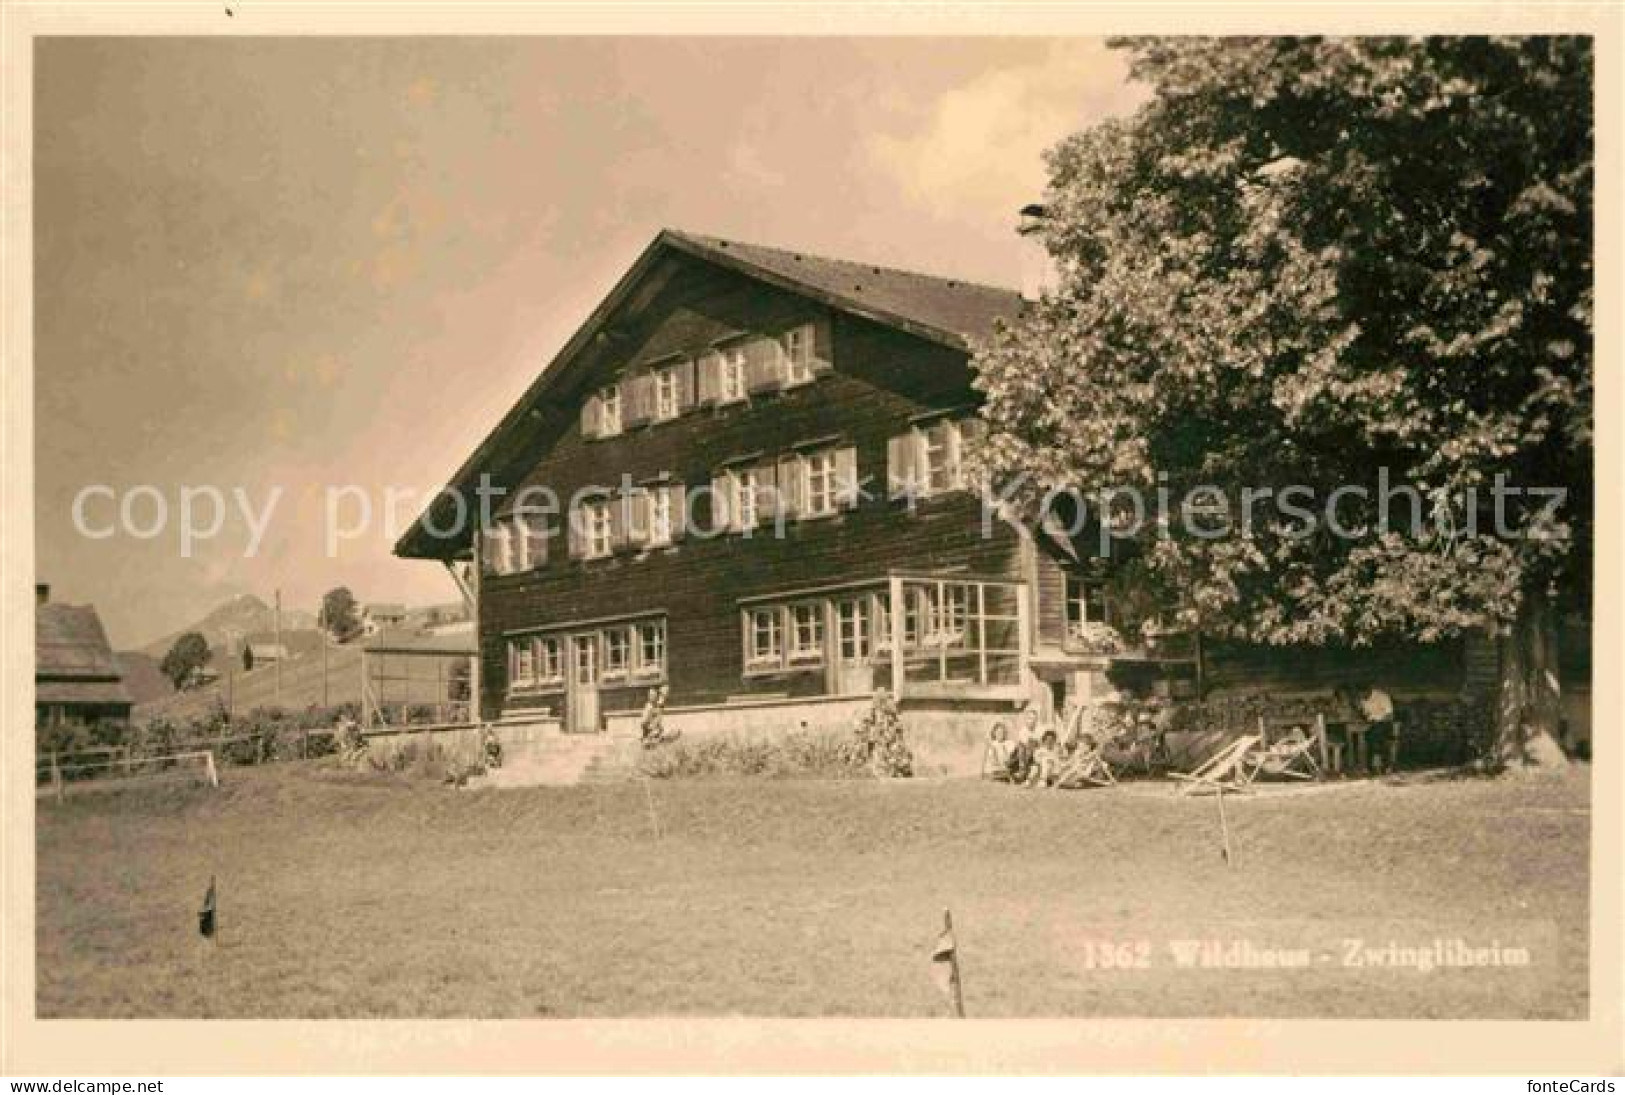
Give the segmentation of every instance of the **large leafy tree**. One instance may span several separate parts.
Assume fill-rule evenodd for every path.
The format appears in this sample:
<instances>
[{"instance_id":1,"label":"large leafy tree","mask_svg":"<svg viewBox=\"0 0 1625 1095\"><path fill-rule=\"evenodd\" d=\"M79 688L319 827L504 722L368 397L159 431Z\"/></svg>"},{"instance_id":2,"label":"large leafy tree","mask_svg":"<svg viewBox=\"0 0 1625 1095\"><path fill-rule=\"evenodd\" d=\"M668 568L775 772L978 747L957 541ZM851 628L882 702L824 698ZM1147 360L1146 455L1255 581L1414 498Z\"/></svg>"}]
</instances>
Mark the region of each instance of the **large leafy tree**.
<instances>
[{"instance_id":1,"label":"large leafy tree","mask_svg":"<svg viewBox=\"0 0 1625 1095\"><path fill-rule=\"evenodd\" d=\"M1506 763L1548 754L1556 721L1554 612L1588 596L1592 466L1592 52L1588 38L1120 40L1153 98L1134 115L1077 133L1051 151L1042 238L1059 268L1058 287L976 356L991 431L981 457L1015 502L1032 508L1045 488L1136 488L1149 505L1165 489L1174 520L1117 524L1111 552L1187 624L1249 642L1359 645L1388 638L1438 640L1481 627L1499 636L1503 651L1496 755ZM1243 522L1243 489L1276 491ZM1515 487L1565 490L1555 514L1548 494L1509 493ZM1335 528L1320 505L1343 486L1336 498ZM1185 497L1198 504L1190 521L1177 508ZM1279 491L1303 487L1287 509Z\"/></svg>"},{"instance_id":2,"label":"large leafy tree","mask_svg":"<svg viewBox=\"0 0 1625 1095\"><path fill-rule=\"evenodd\" d=\"M173 643L160 663L160 670L171 682L178 691L191 687L196 683L196 674L211 660L212 652L205 637L200 632L190 631L179 636Z\"/></svg>"},{"instance_id":3,"label":"large leafy tree","mask_svg":"<svg viewBox=\"0 0 1625 1095\"><path fill-rule=\"evenodd\" d=\"M341 586L330 590L324 594L318 616L318 627L324 630L337 642L347 642L361 631L359 607L351 591L346 587Z\"/></svg>"}]
</instances>

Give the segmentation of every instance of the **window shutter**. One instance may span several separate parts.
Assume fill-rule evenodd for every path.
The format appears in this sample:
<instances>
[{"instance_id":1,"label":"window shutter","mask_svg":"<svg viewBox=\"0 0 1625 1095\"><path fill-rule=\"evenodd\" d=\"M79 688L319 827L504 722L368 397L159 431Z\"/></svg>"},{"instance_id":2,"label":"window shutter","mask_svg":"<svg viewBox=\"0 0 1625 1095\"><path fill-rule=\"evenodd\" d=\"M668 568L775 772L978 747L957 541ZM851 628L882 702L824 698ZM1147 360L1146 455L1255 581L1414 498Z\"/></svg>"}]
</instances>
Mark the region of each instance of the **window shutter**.
<instances>
[{"instance_id":1,"label":"window shutter","mask_svg":"<svg viewBox=\"0 0 1625 1095\"><path fill-rule=\"evenodd\" d=\"M967 456L974 455L986 436L986 423L978 417L973 416L962 420L958 424L958 442L956 456L959 462L958 476L959 484L962 488L979 487L973 483L964 466Z\"/></svg>"},{"instance_id":2,"label":"window shutter","mask_svg":"<svg viewBox=\"0 0 1625 1095\"><path fill-rule=\"evenodd\" d=\"M777 486L783 514L788 518L796 518L803 508L804 462L800 456L787 456L779 459L777 473Z\"/></svg>"},{"instance_id":3,"label":"window shutter","mask_svg":"<svg viewBox=\"0 0 1625 1095\"><path fill-rule=\"evenodd\" d=\"M601 431L601 416L602 406L600 396L595 392L585 400L582 407L580 429L583 436L590 439L598 437Z\"/></svg>"},{"instance_id":4,"label":"window shutter","mask_svg":"<svg viewBox=\"0 0 1625 1095\"><path fill-rule=\"evenodd\" d=\"M783 380L782 347L777 339L757 338L745 344L746 366L746 390L751 394L780 389Z\"/></svg>"},{"instance_id":5,"label":"window shutter","mask_svg":"<svg viewBox=\"0 0 1625 1095\"><path fill-rule=\"evenodd\" d=\"M488 530L476 533L479 543L479 552L483 574L491 574L496 572L495 540Z\"/></svg>"},{"instance_id":6,"label":"window shutter","mask_svg":"<svg viewBox=\"0 0 1625 1095\"><path fill-rule=\"evenodd\" d=\"M732 530L734 523L735 508L733 497L736 481L731 474L714 475L710 481L710 529L714 532Z\"/></svg>"},{"instance_id":7,"label":"window shutter","mask_svg":"<svg viewBox=\"0 0 1625 1095\"><path fill-rule=\"evenodd\" d=\"M703 354L695 365L696 383L696 402L702 406L713 405L721 400L722 355L713 349Z\"/></svg>"},{"instance_id":8,"label":"window shutter","mask_svg":"<svg viewBox=\"0 0 1625 1095\"><path fill-rule=\"evenodd\" d=\"M628 520L630 507L627 503L627 495L609 498L607 507L609 515L610 549L612 553L624 550L628 545Z\"/></svg>"},{"instance_id":9,"label":"window shutter","mask_svg":"<svg viewBox=\"0 0 1625 1095\"><path fill-rule=\"evenodd\" d=\"M623 512L625 519L625 542L633 547L645 547L649 540L649 528L650 498L648 489L636 488L628 494L617 499L614 504L615 508Z\"/></svg>"},{"instance_id":10,"label":"window shutter","mask_svg":"<svg viewBox=\"0 0 1625 1095\"><path fill-rule=\"evenodd\" d=\"M686 492L684 484L674 484L663 488L667 493L669 500L670 535L673 542L685 536L687 523L686 500Z\"/></svg>"},{"instance_id":11,"label":"window shutter","mask_svg":"<svg viewBox=\"0 0 1625 1095\"><path fill-rule=\"evenodd\" d=\"M676 377L676 410L679 415L689 412L694 408L696 401L696 365L692 359L685 359L674 366Z\"/></svg>"},{"instance_id":12,"label":"window shutter","mask_svg":"<svg viewBox=\"0 0 1625 1095\"><path fill-rule=\"evenodd\" d=\"M567 552L569 559L581 559L586 555L585 510L581 505L577 504L570 509L568 517L567 540Z\"/></svg>"},{"instance_id":13,"label":"window shutter","mask_svg":"<svg viewBox=\"0 0 1625 1095\"><path fill-rule=\"evenodd\" d=\"M758 526L772 523L780 511L782 500L777 489L777 469L773 463L765 463L755 468L758 480L756 490L756 520Z\"/></svg>"},{"instance_id":14,"label":"window shutter","mask_svg":"<svg viewBox=\"0 0 1625 1095\"><path fill-rule=\"evenodd\" d=\"M546 564L548 542L546 524L546 516L542 514L530 514L522 518L528 564L532 569Z\"/></svg>"},{"instance_id":15,"label":"window shutter","mask_svg":"<svg viewBox=\"0 0 1625 1095\"><path fill-rule=\"evenodd\" d=\"M835 457L836 505L845 508L855 507L859 500L859 487L857 471L857 457L856 448L848 446L836 450Z\"/></svg>"},{"instance_id":16,"label":"window shutter","mask_svg":"<svg viewBox=\"0 0 1625 1095\"><path fill-rule=\"evenodd\" d=\"M622 409L623 425L627 427L641 426L647 424L652 416L652 378L647 374L641 374L624 380L622 387Z\"/></svg>"},{"instance_id":17,"label":"window shutter","mask_svg":"<svg viewBox=\"0 0 1625 1095\"><path fill-rule=\"evenodd\" d=\"M888 496L893 499L914 493L917 489L919 436L915 431L892 437L888 441L887 475L888 479Z\"/></svg>"},{"instance_id":18,"label":"window shutter","mask_svg":"<svg viewBox=\"0 0 1625 1095\"><path fill-rule=\"evenodd\" d=\"M817 376L833 371L833 360L831 328L828 318L821 318L808 325L811 344L810 368L812 375Z\"/></svg>"}]
</instances>

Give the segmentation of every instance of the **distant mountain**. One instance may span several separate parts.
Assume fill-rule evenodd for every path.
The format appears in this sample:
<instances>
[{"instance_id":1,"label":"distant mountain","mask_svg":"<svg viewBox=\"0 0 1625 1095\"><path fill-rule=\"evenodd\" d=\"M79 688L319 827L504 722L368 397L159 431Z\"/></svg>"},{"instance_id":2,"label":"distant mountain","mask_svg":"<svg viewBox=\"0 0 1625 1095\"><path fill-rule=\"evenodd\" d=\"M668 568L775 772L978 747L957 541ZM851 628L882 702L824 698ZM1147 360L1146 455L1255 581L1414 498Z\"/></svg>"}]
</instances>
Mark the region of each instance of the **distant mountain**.
<instances>
[{"instance_id":1,"label":"distant mountain","mask_svg":"<svg viewBox=\"0 0 1625 1095\"><path fill-rule=\"evenodd\" d=\"M228 600L188 627L180 629L139 648L139 652L161 660L179 636L189 631L196 631L202 634L211 649L227 647L228 640L240 643L246 635L274 630L275 613L271 606L253 594L242 594ZM281 616L282 629L289 632L314 629L315 616L310 612L284 607Z\"/></svg>"},{"instance_id":2,"label":"distant mountain","mask_svg":"<svg viewBox=\"0 0 1625 1095\"><path fill-rule=\"evenodd\" d=\"M170 682L160 669L160 659L146 653L134 651L116 652L115 659L121 672L124 685L135 704L142 704L169 696L174 690Z\"/></svg>"}]
</instances>

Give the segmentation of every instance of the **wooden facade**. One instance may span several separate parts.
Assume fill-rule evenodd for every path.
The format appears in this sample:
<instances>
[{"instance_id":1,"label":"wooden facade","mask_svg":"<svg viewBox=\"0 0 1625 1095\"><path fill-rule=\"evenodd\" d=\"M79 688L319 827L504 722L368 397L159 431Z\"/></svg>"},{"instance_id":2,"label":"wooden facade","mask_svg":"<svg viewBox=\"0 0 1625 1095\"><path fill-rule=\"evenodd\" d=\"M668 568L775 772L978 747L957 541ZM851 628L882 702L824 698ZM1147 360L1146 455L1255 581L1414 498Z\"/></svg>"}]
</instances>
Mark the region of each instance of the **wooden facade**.
<instances>
[{"instance_id":1,"label":"wooden facade","mask_svg":"<svg viewBox=\"0 0 1625 1095\"><path fill-rule=\"evenodd\" d=\"M917 499L897 496L901 480L931 486L946 450L960 456L975 434L971 347L1022 307L1015 292L664 231L450 483L469 503L481 484L500 491L493 522L472 530L443 498L399 542L396 553L473 569L481 717L545 712L582 731L639 708L651 686L667 685L673 709L784 707L890 687L905 701L945 701L979 713L1032 699L1044 706L1149 686L1188 696L1204 684L1209 691L1300 690L1378 679L1401 691L1460 691L1476 664L1461 644L1366 652L1254 650L1213 643L1204 659L1192 636L1111 655L1090 648L1090 626L1115 622L1099 562L1079 558L1053 537L991 517L961 479ZM751 468L810 491L814 466L841 480L822 511L740 531L741 508L756 509Z\"/></svg>"}]
</instances>

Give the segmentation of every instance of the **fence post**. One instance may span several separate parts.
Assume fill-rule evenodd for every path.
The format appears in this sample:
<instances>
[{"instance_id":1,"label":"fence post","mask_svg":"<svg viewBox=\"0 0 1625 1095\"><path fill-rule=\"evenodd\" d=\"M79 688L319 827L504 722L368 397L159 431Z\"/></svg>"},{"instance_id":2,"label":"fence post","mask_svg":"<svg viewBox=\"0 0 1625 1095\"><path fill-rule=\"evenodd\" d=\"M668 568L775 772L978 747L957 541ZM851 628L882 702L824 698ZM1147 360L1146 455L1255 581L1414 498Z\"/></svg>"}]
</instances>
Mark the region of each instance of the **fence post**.
<instances>
[{"instance_id":1,"label":"fence post","mask_svg":"<svg viewBox=\"0 0 1625 1095\"><path fill-rule=\"evenodd\" d=\"M213 750L205 751L207 773L212 787L217 789L219 785L218 775Z\"/></svg>"},{"instance_id":2,"label":"fence post","mask_svg":"<svg viewBox=\"0 0 1625 1095\"><path fill-rule=\"evenodd\" d=\"M56 801L60 804L64 798L64 783L58 759L58 754L53 749L51 766L53 787Z\"/></svg>"}]
</instances>

